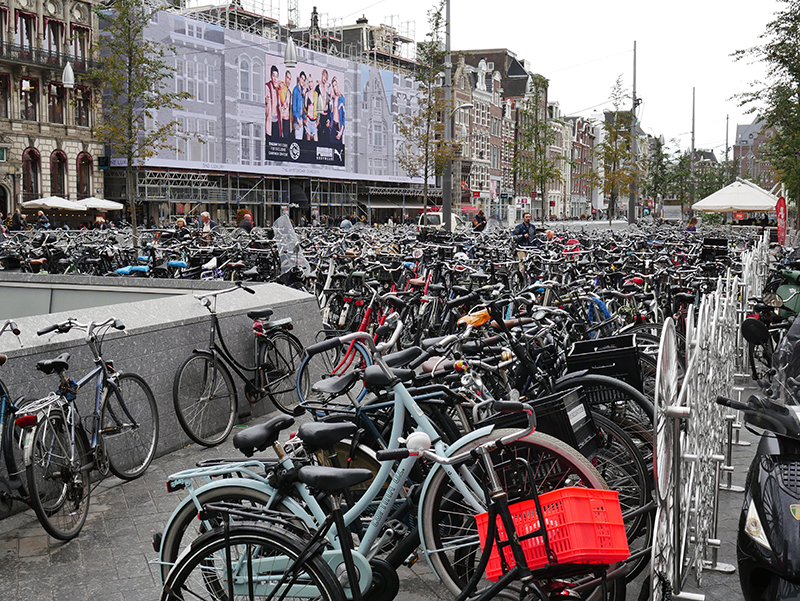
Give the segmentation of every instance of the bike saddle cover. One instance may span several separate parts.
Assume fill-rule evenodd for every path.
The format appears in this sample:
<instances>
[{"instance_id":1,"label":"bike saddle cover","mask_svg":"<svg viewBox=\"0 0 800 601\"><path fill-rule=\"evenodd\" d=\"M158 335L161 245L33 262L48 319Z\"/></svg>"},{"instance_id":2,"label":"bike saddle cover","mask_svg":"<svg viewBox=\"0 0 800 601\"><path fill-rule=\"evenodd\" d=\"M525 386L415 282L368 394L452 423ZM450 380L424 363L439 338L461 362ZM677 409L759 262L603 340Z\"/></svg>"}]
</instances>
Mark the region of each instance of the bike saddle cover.
<instances>
[{"instance_id":1,"label":"bike saddle cover","mask_svg":"<svg viewBox=\"0 0 800 601\"><path fill-rule=\"evenodd\" d=\"M746 341L752 344L757 345L765 344L769 338L769 331L767 326L761 320L754 318L747 318L742 322L741 329L742 334Z\"/></svg>"},{"instance_id":2,"label":"bike saddle cover","mask_svg":"<svg viewBox=\"0 0 800 601\"><path fill-rule=\"evenodd\" d=\"M359 428L354 422L340 422L336 423L316 422L308 422L301 425L297 435L302 441L308 452L314 452L320 449L327 449L332 448L334 444L351 435Z\"/></svg>"},{"instance_id":3,"label":"bike saddle cover","mask_svg":"<svg viewBox=\"0 0 800 601\"><path fill-rule=\"evenodd\" d=\"M68 369L68 362L71 356L70 353L63 353L56 358L48 360L39 361L36 366L36 369L48 375L55 373L59 373Z\"/></svg>"},{"instance_id":4,"label":"bike saddle cover","mask_svg":"<svg viewBox=\"0 0 800 601\"><path fill-rule=\"evenodd\" d=\"M312 390L323 394L337 396L343 393L353 385L361 374L357 371L347 373L342 376L332 376L319 381L312 385Z\"/></svg>"},{"instance_id":5,"label":"bike saddle cover","mask_svg":"<svg viewBox=\"0 0 800 601\"><path fill-rule=\"evenodd\" d=\"M339 468L323 466L303 466L298 471L298 478L301 482L314 489L329 492L338 492L347 489L371 479L374 475L371 470L362 468Z\"/></svg>"},{"instance_id":6,"label":"bike saddle cover","mask_svg":"<svg viewBox=\"0 0 800 601\"><path fill-rule=\"evenodd\" d=\"M264 308L248 312L247 315L250 319L264 319L268 318L273 315L274 311L270 308Z\"/></svg>"},{"instance_id":7,"label":"bike saddle cover","mask_svg":"<svg viewBox=\"0 0 800 601\"><path fill-rule=\"evenodd\" d=\"M440 374L445 371L449 371L456 362L440 356L434 356L425 361L422 366L423 373L432 373L436 372Z\"/></svg>"},{"instance_id":8,"label":"bike saddle cover","mask_svg":"<svg viewBox=\"0 0 800 601\"><path fill-rule=\"evenodd\" d=\"M294 418L286 415L282 415L273 418L262 424L250 427L236 434L233 439L234 447L241 452L247 457L251 457L256 450L262 451L277 442L279 435L281 431L288 428L294 424Z\"/></svg>"},{"instance_id":9,"label":"bike saddle cover","mask_svg":"<svg viewBox=\"0 0 800 601\"><path fill-rule=\"evenodd\" d=\"M422 353L422 349L416 345L408 348L385 356L384 361L391 367L398 367L406 365L416 358Z\"/></svg>"}]
</instances>

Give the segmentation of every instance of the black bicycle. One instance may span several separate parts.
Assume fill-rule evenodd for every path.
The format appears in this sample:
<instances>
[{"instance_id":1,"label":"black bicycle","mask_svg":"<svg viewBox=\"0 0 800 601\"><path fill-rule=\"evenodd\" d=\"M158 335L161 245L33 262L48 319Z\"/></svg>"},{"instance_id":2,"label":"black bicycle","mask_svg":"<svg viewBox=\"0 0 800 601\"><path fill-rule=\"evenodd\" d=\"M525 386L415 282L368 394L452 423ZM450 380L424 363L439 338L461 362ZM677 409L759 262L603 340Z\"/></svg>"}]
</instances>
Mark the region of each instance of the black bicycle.
<instances>
[{"instance_id":1,"label":"black bicycle","mask_svg":"<svg viewBox=\"0 0 800 601\"><path fill-rule=\"evenodd\" d=\"M20 445L21 431L15 426L15 417L19 408L19 402L12 401L6 385L0 379L0 519L4 519L12 513L14 501L26 501L26 492L24 480L21 476L25 470L21 452ZM19 337L20 332L15 323L9 320L4 323L0 330L0 335L9 331ZM6 355L0 354L0 367L6 363L7 359Z\"/></svg>"},{"instance_id":2,"label":"black bicycle","mask_svg":"<svg viewBox=\"0 0 800 601\"><path fill-rule=\"evenodd\" d=\"M210 341L207 349L195 349L177 370L173 385L173 400L177 418L189 438L200 445L211 447L223 442L232 430L237 415L238 397L231 370L244 382L247 401L254 403L267 396L279 410L291 415L298 401L296 393L296 375L306 352L298 338L291 333L293 327L291 318L269 321L274 311L268 308L247 312L248 317L253 320L254 344L254 366L246 366L235 359L223 340L216 308L217 296L241 289L253 294L254 290L238 283L233 287L196 296L208 310L211 316Z\"/></svg>"}]
</instances>

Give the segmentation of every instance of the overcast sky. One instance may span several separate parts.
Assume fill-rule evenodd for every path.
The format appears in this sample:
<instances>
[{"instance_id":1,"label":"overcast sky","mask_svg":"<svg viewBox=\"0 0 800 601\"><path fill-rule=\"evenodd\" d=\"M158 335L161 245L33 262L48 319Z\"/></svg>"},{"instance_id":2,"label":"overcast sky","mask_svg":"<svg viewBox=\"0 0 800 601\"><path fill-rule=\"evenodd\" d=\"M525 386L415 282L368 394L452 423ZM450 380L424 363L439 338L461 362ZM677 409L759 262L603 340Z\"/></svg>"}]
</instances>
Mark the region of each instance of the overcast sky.
<instances>
[{"instance_id":1,"label":"overcast sky","mask_svg":"<svg viewBox=\"0 0 800 601\"><path fill-rule=\"evenodd\" d=\"M564 115L585 115L608 106L609 93L619 75L630 94L633 83L633 44L637 44L637 96L643 100L638 113L644 131L667 140L678 139L680 148L690 148L692 123L692 88L696 87L696 148L713 149L719 158L724 158L726 115L730 116L729 145L734 144L736 125L753 121L730 96L748 89L749 83L762 75L764 66L732 61L731 52L755 45L776 11L785 6L777 0L674 0L660 3L627 0L552 2L533 1L451 0L452 49L508 48L521 59L528 59L533 70L550 78L550 99L558 101ZM393 14L397 21L415 21L416 40L421 40L428 29L426 14L435 0L299 0L300 25L308 26L313 5L322 14L343 19L347 25L363 14L373 23L385 22ZM281 2L281 22L286 22L286 1Z\"/></svg>"}]
</instances>

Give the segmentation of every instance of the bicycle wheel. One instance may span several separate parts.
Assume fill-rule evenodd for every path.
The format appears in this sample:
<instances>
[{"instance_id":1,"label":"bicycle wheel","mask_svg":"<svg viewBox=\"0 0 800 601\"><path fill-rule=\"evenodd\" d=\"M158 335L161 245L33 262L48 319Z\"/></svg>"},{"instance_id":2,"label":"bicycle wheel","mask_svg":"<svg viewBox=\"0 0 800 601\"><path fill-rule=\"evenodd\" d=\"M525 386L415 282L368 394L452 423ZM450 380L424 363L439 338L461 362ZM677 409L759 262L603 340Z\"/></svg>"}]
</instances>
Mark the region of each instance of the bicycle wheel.
<instances>
[{"instance_id":1,"label":"bicycle wheel","mask_svg":"<svg viewBox=\"0 0 800 601\"><path fill-rule=\"evenodd\" d=\"M0 520L4 519L13 513L15 503L10 496L26 497L25 477L23 475L24 469L24 461L19 444L22 431L16 426L14 419L15 415L6 412L0 434Z\"/></svg>"},{"instance_id":2,"label":"bicycle wheel","mask_svg":"<svg viewBox=\"0 0 800 601\"><path fill-rule=\"evenodd\" d=\"M277 332L260 343L258 364L264 366L265 385L268 396L278 410L291 416L298 402L296 385L297 375L303 360L305 353L303 346L296 337L285 332Z\"/></svg>"},{"instance_id":3,"label":"bicycle wheel","mask_svg":"<svg viewBox=\"0 0 800 601\"><path fill-rule=\"evenodd\" d=\"M192 546L191 551L178 562L168 576L162 590L161 601L187 601L196 599L232 601L230 588L234 598L262 599L273 598L289 601L295 599L317 599L325 601L345 601L344 593L332 570L319 554L313 554L289 573L288 568L305 550L306 542L287 530L271 524L231 525L228 537L222 528L217 528L200 537ZM253 581L247 576L251 569Z\"/></svg>"},{"instance_id":4,"label":"bicycle wheel","mask_svg":"<svg viewBox=\"0 0 800 601\"><path fill-rule=\"evenodd\" d=\"M158 440L159 426L157 406L153 393L145 381L137 374L122 374L115 378L119 393L109 387L101 412L101 425L99 434L102 446L108 458L110 471L116 476L125 480L135 479L145 472L155 455Z\"/></svg>"},{"instance_id":5,"label":"bicycle wheel","mask_svg":"<svg viewBox=\"0 0 800 601\"><path fill-rule=\"evenodd\" d=\"M197 519L197 505L191 502L181 506L177 513L172 520L169 530L165 531L161 540L161 573L162 583L166 580L168 574L181 552L207 529L204 523ZM223 502L240 504L252 508L262 508L267 506L271 497L267 491L261 491L236 485L226 485L218 488L197 492L197 500L200 505ZM286 513L290 512L283 504L277 504L273 509Z\"/></svg>"},{"instance_id":6,"label":"bicycle wheel","mask_svg":"<svg viewBox=\"0 0 800 601\"><path fill-rule=\"evenodd\" d=\"M455 595L462 591L474 572L481 552L475 519L476 512L456 488L443 469L437 469L431 474L424 497L420 501L420 532L431 566L447 588ZM576 450L562 442L545 434L535 432L527 437L493 452L492 457L500 480L509 496L509 504L529 499L534 486L539 494L567 486L581 486L591 488L608 488L597 470ZM480 462L473 460L461 466L478 482L487 482L487 477ZM499 429L458 450L462 452L510 433L516 430ZM517 463L516 458L526 459L533 472L534 480L530 481L526 470Z\"/></svg>"},{"instance_id":7,"label":"bicycle wheel","mask_svg":"<svg viewBox=\"0 0 800 601\"><path fill-rule=\"evenodd\" d=\"M357 370L363 370L372 363L370 355L362 345L353 341L348 347L332 349L309 357L305 357L297 373L297 393L300 402L322 402L324 397L313 390L313 384L323 379L343 376ZM344 396L351 401L359 401L366 395L367 391L362 382L358 381Z\"/></svg>"},{"instance_id":8,"label":"bicycle wheel","mask_svg":"<svg viewBox=\"0 0 800 601\"><path fill-rule=\"evenodd\" d=\"M33 434L31 463L27 467L27 479L30 496L30 503L45 531L53 537L63 541L71 540L79 534L88 514L90 493L89 470L83 468L88 459L87 445L84 437L76 432L73 451L70 434L70 426L61 410L53 408L46 417L41 419Z\"/></svg>"},{"instance_id":9,"label":"bicycle wheel","mask_svg":"<svg viewBox=\"0 0 800 601\"><path fill-rule=\"evenodd\" d=\"M769 338L765 344L755 344L748 342L748 354L752 377L754 381L765 379L771 380L770 374L772 359L772 354L771 350L772 342Z\"/></svg>"},{"instance_id":10,"label":"bicycle wheel","mask_svg":"<svg viewBox=\"0 0 800 601\"><path fill-rule=\"evenodd\" d=\"M227 368L218 358L203 354L193 354L185 360L176 373L173 385L173 401L178 421L191 440L203 446L211 447L223 442L232 430L235 421L237 409L237 399L236 390L231 376Z\"/></svg>"}]
</instances>

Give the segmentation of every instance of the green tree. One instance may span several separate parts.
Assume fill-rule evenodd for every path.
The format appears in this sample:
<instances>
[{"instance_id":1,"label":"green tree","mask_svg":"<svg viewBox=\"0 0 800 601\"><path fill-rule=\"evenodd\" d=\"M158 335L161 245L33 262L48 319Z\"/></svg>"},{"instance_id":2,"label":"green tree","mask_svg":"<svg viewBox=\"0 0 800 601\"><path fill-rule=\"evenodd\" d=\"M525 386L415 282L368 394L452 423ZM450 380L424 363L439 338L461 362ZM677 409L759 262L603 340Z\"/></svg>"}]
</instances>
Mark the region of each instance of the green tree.
<instances>
[{"instance_id":1,"label":"green tree","mask_svg":"<svg viewBox=\"0 0 800 601\"><path fill-rule=\"evenodd\" d=\"M783 182L790 191L791 200L796 210L800 201L800 0L780 0L785 6L784 10L777 12L760 37L762 44L734 53L735 60L753 60L763 63L766 69L764 81L755 81L750 84L750 90L737 95L741 105L748 107L748 112L756 114L765 124L765 128L775 127L775 136L762 145L763 155L775 170L779 181ZM800 228L800 210L796 216Z\"/></svg>"},{"instance_id":2,"label":"green tree","mask_svg":"<svg viewBox=\"0 0 800 601\"><path fill-rule=\"evenodd\" d=\"M606 111L601 126L604 134L602 142L596 145L595 150L601 168L592 174L592 179L602 190L608 201L609 224L617 212L617 201L620 197L630 194L640 171L637 158L633 152L631 140L631 125L632 113L621 109L624 101L628 96L622 85L621 75L612 88L610 100L614 111Z\"/></svg>"},{"instance_id":3,"label":"green tree","mask_svg":"<svg viewBox=\"0 0 800 601\"><path fill-rule=\"evenodd\" d=\"M564 157L551 157L550 148L556 139L557 135L552 122L547 119L547 93L549 82L543 75L531 75L528 92L517 114L516 138L514 144L514 154L512 162L512 172L515 177L517 193L524 193L532 198L539 194L541 201L543 223L549 214L546 191L548 182L562 181L563 177L560 162Z\"/></svg>"},{"instance_id":4,"label":"green tree","mask_svg":"<svg viewBox=\"0 0 800 601\"><path fill-rule=\"evenodd\" d=\"M667 196L668 178L668 173L670 161L670 156L663 142L660 138L656 138L652 145L652 152L647 158L647 175L643 183L642 192L644 197L649 197L657 201L663 200Z\"/></svg>"},{"instance_id":5,"label":"green tree","mask_svg":"<svg viewBox=\"0 0 800 601\"><path fill-rule=\"evenodd\" d=\"M91 74L103 89L103 104L102 119L96 130L97 138L111 147L116 154L127 159L126 180L126 201L130 207L134 238L137 239L137 225L135 199L136 189L135 172L148 159L169 146L168 139L176 130L177 122L157 123L154 118L160 109L180 108L180 101L192 97L187 93L168 92L167 86L171 84L174 70L164 59L172 49L145 37L144 33L152 10L139 0L114 0L112 8L98 7L99 17L104 24L103 32L98 41L101 67Z\"/></svg>"},{"instance_id":6,"label":"green tree","mask_svg":"<svg viewBox=\"0 0 800 601\"><path fill-rule=\"evenodd\" d=\"M428 179L434 175L441 175L446 164L451 161L455 153L454 145L444 141L445 122L451 109L443 99L440 79L444 66L445 54L444 50L445 20L443 14L446 0L440 0L438 4L428 12L428 22L430 29L424 40L417 45L417 66L413 77L419 85L419 93L417 107L409 115L398 115L395 120L402 141L397 156L400 165L409 177L423 177L423 205L426 212L428 207L429 191Z\"/></svg>"}]
</instances>

